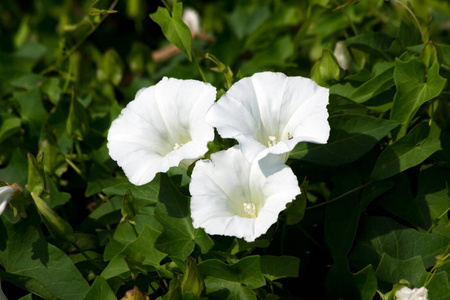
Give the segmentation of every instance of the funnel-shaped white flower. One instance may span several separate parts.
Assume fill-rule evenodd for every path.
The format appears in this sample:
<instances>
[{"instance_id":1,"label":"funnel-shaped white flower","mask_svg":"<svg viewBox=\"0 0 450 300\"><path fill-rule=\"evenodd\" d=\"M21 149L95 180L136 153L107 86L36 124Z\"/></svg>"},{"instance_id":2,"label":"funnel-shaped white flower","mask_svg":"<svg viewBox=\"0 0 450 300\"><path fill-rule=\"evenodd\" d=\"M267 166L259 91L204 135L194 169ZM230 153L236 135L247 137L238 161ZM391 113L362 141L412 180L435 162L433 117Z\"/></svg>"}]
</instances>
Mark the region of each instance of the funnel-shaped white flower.
<instances>
[{"instance_id":1,"label":"funnel-shaped white flower","mask_svg":"<svg viewBox=\"0 0 450 300\"><path fill-rule=\"evenodd\" d=\"M118 118L114 120L108 133L108 147L110 156L122 167L130 182L136 185L142 185L151 181L158 172L166 172L170 167L177 166L187 167L194 160L205 154L208 150L207 143L213 140L214 136L213 128L205 123L205 115L215 100L216 90L209 84L194 80L184 80L163 78L159 83L154 86L142 89L137 93L136 98L125 107Z\"/></svg>"},{"instance_id":2,"label":"funnel-shaped white flower","mask_svg":"<svg viewBox=\"0 0 450 300\"><path fill-rule=\"evenodd\" d=\"M4 186L0 187L0 215L3 213L8 203L11 199L15 192L15 190L13 187L7 186Z\"/></svg>"},{"instance_id":3,"label":"funnel-shaped white flower","mask_svg":"<svg viewBox=\"0 0 450 300\"><path fill-rule=\"evenodd\" d=\"M280 155L286 161L290 151L300 142L327 143L330 129L327 119L328 115L327 109L329 90L319 86L313 81L307 78L299 77L288 77L282 73L264 72L243 79L234 84L226 94L221 97L218 102L213 105L206 116L207 123L217 128L220 135L225 138L233 138L238 141L245 157L251 162L261 159L270 153Z\"/></svg>"},{"instance_id":4,"label":"funnel-shaped white flower","mask_svg":"<svg viewBox=\"0 0 450 300\"><path fill-rule=\"evenodd\" d=\"M286 204L290 202L300 193L297 178L289 167L283 164L278 156L270 155L257 162L251 163L247 161L238 147L234 147L227 150L218 152L211 155L211 160L198 161L193 170L190 186L191 200L191 215L194 227L204 228L206 233L238 237L250 242L266 232L272 224L276 222L279 213L285 209Z\"/></svg>"},{"instance_id":5,"label":"funnel-shaped white flower","mask_svg":"<svg viewBox=\"0 0 450 300\"><path fill-rule=\"evenodd\" d=\"M405 286L400 289L400 290L396 291L395 296L397 300L427 300L428 298L428 291L425 287L409 289L409 288Z\"/></svg>"}]
</instances>

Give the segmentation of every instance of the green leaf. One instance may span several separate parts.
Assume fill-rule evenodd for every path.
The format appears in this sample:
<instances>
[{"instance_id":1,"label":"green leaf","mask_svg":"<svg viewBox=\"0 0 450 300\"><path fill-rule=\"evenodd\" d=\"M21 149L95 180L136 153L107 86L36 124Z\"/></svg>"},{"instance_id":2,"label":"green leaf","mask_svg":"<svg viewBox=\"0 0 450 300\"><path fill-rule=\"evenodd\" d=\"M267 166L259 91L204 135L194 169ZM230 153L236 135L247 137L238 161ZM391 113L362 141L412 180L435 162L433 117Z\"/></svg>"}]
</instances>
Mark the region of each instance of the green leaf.
<instances>
[{"instance_id":1,"label":"green leaf","mask_svg":"<svg viewBox=\"0 0 450 300\"><path fill-rule=\"evenodd\" d=\"M122 219L121 222L123 222L126 220L130 222L131 224L135 225L135 217L138 212L139 208L136 203L135 204L134 198L130 190L128 189L126 194L124 196L122 202L122 207L121 211L122 215Z\"/></svg>"},{"instance_id":2,"label":"green leaf","mask_svg":"<svg viewBox=\"0 0 450 300\"><path fill-rule=\"evenodd\" d=\"M141 255L142 259L142 265L150 267L148 270L154 270L159 267L161 260L167 255L157 250L154 245L157 238L160 232L146 225L141 233L136 240L127 245L121 252L114 257L100 275L106 279L110 279L115 277L128 278L131 274L130 270L125 257L132 256Z\"/></svg>"},{"instance_id":3,"label":"green leaf","mask_svg":"<svg viewBox=\"0 0 450 300\"><path fill-rule=\"evenodd\" d=\"M102 189L103 192L108 195L112 195L125 196L128 189L129 189L136 201L140 202L140 206L149 205L154 205L158 201L158 197L160 185L160 177L161 176L157 175L151 182L144 185L138 187L132 184L125 177L119 180L109 181L110 184Z\"/></svg>"},{"instance_id":4,"label":"green leaf","mask_svg":"<svg viewBox=\"0 0 450 300\"><path fill-rule=\"evenodd\" d=\"M272 281L282 278L289 277L298 277L300 259L296 257L290 256L276 256L264 255L266 256L261 256L260 260L261 266L261 271L265 276L268 279Z\"/></svg>"},{"instance_id":5,"label":"green leaf","mask_svg":"<svg viewBox=\"0 0 450 300\"><path fill-rule=\"evenodd\" d=\"M168 176L164 174L161 177L161 185L159 195L159 201L156 205L155 210L155 218L160 222L163 227L163 233L157 238L156 246L159 250L184 260L193 251L195 244L199 244L202 253L206 253L213 245L212 241L203 229L193 229L192 220L190 216L189 202L189 198L181 194L174 185Z\"/></svg>"},{"instance_id":6,"label":"green leaf","mask_svg":"<svg viewBox=\"0 0 450 300\"><path fill-rule=\"evenodd\" d=\"M20 131L21 125L21 119L19 118L8 115L9 116L5 117L2 116L0 128L0 143L5 142L3 141Z\"/></svg>"},{"instance_id":7,"label":"green leaf","mask_svg":"<svg viewBox=\"0 0 450 300\"><path fill-rule=\"evenodd\" d=\"M67 170L67 163L64 156L61 152L56 140L56 139L52 134L48 134L46 138L41 142L39 154L43 154L43 168L46 173L51 175L55 175L59 177Z\"/></svg>"},{"instance_id":8,"label":"green leaf","mask_svg":"<svg viewBox=\"0 0 450 300\"><path fill-rule=\"evenodd\" d=\"M375 96L386 90L391 88L394 84L393 77L394 66L390 63L385 63L383 67L383 71L373 77L354 90L348 97L350 99L358 103L363 103Z\"/></svg>"},{"instance_id":9,"label":"green leaf","mask_svg":"<svg viewBox=\"0 0 450 300\"><path fill-rule=\"evenodd\" d=\"M85 109L77 99L72 95L69 113L66 124L67 131L69 135L80 140L84 139L88 133L89 129L89 121L87 113Z\"/></svg>"},{"instance_id":10,"label":"green leaf","mask_svg":"<svg viewBox=\"0 0 450 300\"><path fill-rule=\"evenodd\" d=\"M313 80L319 85L325 87L329 86L335 82L339 81L343 75L336 59L332 52L326 48L323 48L321 57L312 67L310 76L312 80Z\"/></svg>"},{"instance_id":11,"label":"green leaf","mask_svg":"<svg viewBox=\"0 0 450 300\"><path fill-rule=\"evenodd\" d=\"M226 294L228 299L256 299L256 294L251 290L265 285L265 280L263 274L261 273L260 260L260 256L249 256L242 259L238 262L232 265L228 265L216 259L210 259L203 262L198 265L201 272L205 277L206 293L211 296L214 295L220 295L222 299Z\"/></svg>"},{"instance_id":12,"label":"green leaf","mask_svg":"<svg viewBox=\"0 0 450 300\"><path fill-rule=\"evenodd\" d=\"M42 166L43 157L42 153L37 159L30 153L28 153L28 178L26 188L31 194L32 191L35 195L40 196L44 192L46 188L46 184Z\"/></svg>"},{"instance_id":13,"label":"green leaf","mask_svg":"<svg viewBox=\"0 0 450 300\"><path fill-rule=\"evenodd\" d=\"M23 123L27 123L30 124L31 134L34 136L39 136L42 127L47 119L48 114L44 107L42 103L42 98L41 93L39 88L34 88L26 92L17 92L13 94L13 97L19 102L20 106L19 112L21 116Z\"/></svg>"},{"instance_id":14,"label":"green leaf","mask_svg":"<svg viewBox=\"0 0 450 300\"><path fill-rule=\"evenodd\" d=\"M302 193L296 197L293 202L287 205L287 207L285 211L286 217L286 223L289 225L293 225L299 223L303 218L305 214L305 211L307 202L306 195L306 191L308 186L308 182L306 181L301 187Z\"/></svg>"},{"instance_id":15,"label":"green leaf","mask_svg":"<svg viewBox=\"0 0 450 300\"><path fill-rule=\"evenodd\" d=\"M328 272L325 281L327 299L358 299L360 292L353 275L350 271L347 259L346 257L339 257L335 262Z\"/></svg>"},{"instance_id":16,"label":"green leaf","mask_svg":"<svg viewBox=\"0 0 450 300\"><path fill-rule=\"evenodd\" d=\"M379 180L390 177L404 171L421 163L430 156L441 148L440 144L440 140L436 132L437 128L430 129L427 122L423 122L412 129L407 136L403 137L387 147L381 154L377 160L371 175L371 179L375 180Z\"/></svg>"},{"instance_id":17,"label":"green leaf","mask_svg":"<svg viewBox=\"0 0 450 300\"><path fill-rule=\"evenodd\" d=\"M270 10L266 7L253 7L247 10L241 7L237 7L232 13L226 16L229 25L238 38L238 39L242 39L246 35L250 34L267 20L270 16Z\"/></svg>"},{"instance_id":18,"label":"green leaf","mask_svg":"<svg viewBox=\"0 0 450 300\"><path fill-rule=\"evenodd\" d=\"M87 293L83 298L83 300L96 300L100 299L109 300L117 300L117 299L114 293L105 279L101 276L97 276L94 282Z\"/></svg>"},{"instance_id":19,"label":"green leaf","mask_svg":"<svg viewBox=\"0 0 450 300\"><path fill-rule=\"evenodd\" d=\"M423 265L428 268L434 265L436 261L435 256L443 252L450 241L448 237L424 233L404 226L387 217L369 217L361 227L360 232L362 233L352 252L351 257L352 264L359 268L372 264L374 266L378 265L380 257L385 253L396 259L405 260L415 257L420 257Z\"/></svg>"},{"instance_id":20,"label":"green leaf","mask_svg":"<svg viewBox=\"0 0 450 300\"><path fill-rule=\"evenodd\" d=\"M427 286L429 299L436 300L446 300L450 294L450 286L449 282L448 273L444 272L439 272L435 273L432 279Z\"/></svg>"},{"instance_id":21,"label":"green leaf","mask_svg":"<svg viewBox=\"0 0 450 300\"><path fill-rule=\"evenodd\" d=\"M426 201L422 198L412 196L411 183L406 173L403 173L396 177L394 183L394 189L393 189L378 199L378 204L384 209L416 226L425 230L429 228L432 223L432 219L430 215L430 211Z\"/></svg>"},{"instance_id":22,"label":"green leaf","mask_svg":"<svg viewBox=\"0 0 450 300\"><path fill-rule=\"evenodd\" d=\"M299 159L315 163L320 165L335 166L351 162L359 158L372 149L377 142L398 125L397 122L372 117L364 115L355 115L347 114L343 115L330 116L329 121L331 129L330 137L327 144L322 145L307 143L300 143L294 148L290 154L289 158Z\"/></svg>"},{"instance_id":23,"label":"green leaf","mask_svg":"<svg viewBox=\"0 0 450 300\"><path fill-rule=\"evenodd\" d=\"M121 81L124 67L119 55L113 48L107 50L100 60L98 69L97 70L97 76L100 81L107 82L111 82L114 86L118 86Z\"/></svg>"},{"instance_id":24,"label":"green leaf","mask_svg":"<svg viewBox=\"0 0 450 300\"><path fill-rule=\"evenodd\" d=\"M182 8L183 6L181 2L174 2L172 9L172 16L170 16L169 12L166 8L158 7L156 13L150 14L150 18L158 24L161 28L165 37L173 44L181 50L187 57L189 61L192 61L192 38L191 33L189 29L185 23L181 20Z\"/></svg>"},{"instance_id":25,"label":"green leaf","mask_svg":"<svg viewBox=\"0 0 450 300\"><path fill-rule=\"evenodd\" d=\"M391 115L391 119L400 122L402 126L397 136L399 138L405 135L410 122L420 107L426 102L438 96L441 92L447 80L439 75L439 62L433 63L431 67L427 70L424 64L418 59L413 57L405 61L398 59L395 60L394 80L397 87L397 92L394 99Z\"/></svg>"},{"instance_id":26,"label":"green leaf","mask_svg":"<svg viewBox=\"0 0 450 300\"><path fill-rule=\"evenodd\" d=\"M358 206L358 193L352 193L332 203L331 203L326 206L325 217L325 239L331 251L334 261L346 256L352 245L355 237L360 215L360 210ZM347 168L343 168L341 173L335 175L333 179L333 183L335 187L330 197L334 198L359 185L361 182L360 174L356 170L350 166L345 167Z\"/></svg>"},{"instance_id":27,"label":"green leaf","mask_svg":"<svg viewBox=\"0 0 450 300\"><path fill-rule=\"evenodd\" d=\"M373 265L369 265L358 272L353 274L354 280L361 294L361 300L372 300L376 294L377 286L377 281L374 270L372 266Z\"/></svg>"},{"instance_id":28,"label":"green leaf","mask_svg":"<svg viewBox=\"0 0 450 300\"><path fill-rule=\"evenodd\" d=\"M347 46L364 51L385 59L386 60L390 59L386 51L389 47L394 39L384 34L385 33L369 32L371 33L360 34L354 37L349 38L343 43Z\"/></svg>"},{"instance_id":29,"label":"green leaf","mask_svg":"<svg viewBox=\"0 0 450 300\"><path fill-rule=\"evenodd\" d=\"M389 283L394 284L398 283L402 279L408 280L412 284L417 287L422 287L427 275L421 256L415 256L409 259L403 260L398 259L394 258L385 252L382 256L380 263L376 271L376 275L379 280Z\"/></svg>"},{"instance_id":30,"label":"green leaf","mask_svg":"<svg viewBox=\"0 0 450 300\"><path fill-rule=\"evenodd\" d=\"M15 223L12 223L2 216L0 220L0 263L5 271L0 271L0 277L24 288L36 294L45 299L54 299L73 300L80 299L89 290L89 285L67 255L59 249L52 245L47 243L40 229L40 219L35 210L28 210L28 219L22 219Z\"/></svg>"}]
</instances>

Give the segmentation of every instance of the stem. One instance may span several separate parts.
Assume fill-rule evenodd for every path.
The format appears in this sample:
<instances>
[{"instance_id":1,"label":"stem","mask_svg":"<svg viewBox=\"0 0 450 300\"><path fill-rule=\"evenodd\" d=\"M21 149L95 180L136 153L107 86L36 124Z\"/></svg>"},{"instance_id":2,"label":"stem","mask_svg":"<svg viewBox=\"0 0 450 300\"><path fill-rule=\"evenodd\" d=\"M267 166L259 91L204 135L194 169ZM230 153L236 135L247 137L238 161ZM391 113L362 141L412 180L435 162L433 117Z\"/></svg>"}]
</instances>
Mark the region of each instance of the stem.
<instances>
[{"instance_id":1,"label":"stem","mask_svg":"<svg viewBox=\"0 0 450 300\"><path fill-rule=\"evenodd\" d=\"M94 25L88 33L76 44L60 59L54 64L40 72L40 75L44 75L54 70L60 64L66 59L72 55L84 42L89 36L95 32L95 31L100 25L107 17L110 14L108 13L103 16L102 17L98 23ZM108 11L110 11L114 9L118 2L118 0L114 0L114 1L109 8Z\"/></svg>"},{"instance_id":2,"label":"stem","mask_svg":"<svg viewBox=\"0 0 450 300\"><path fill-rule=\"evenodd\" d=\"M75 139L75 145L76 151L80 160L81 166L83 173L82 178L85 179L84 173L85 175L86 173L86 165L84 160L83 155L81 148L80 143L78 139Z\"/></svg>"},{"instance_id":3,"label":"stem","mask_svg":"<svg viewBox=\"0 0 450 300\"><path fill-rule=\"evenodd\" d=\"M161 1L167 9L171 15L171 8L165 0L161 0Z\"/></svg>"},{"instance_id":4,"label":"stem","mask_svg":"<svg viewBox=\"0 0 450 300\"><path fill-rule=\"evenodd\" d=\"M79 176L83 178L83 175L80 169L66 156L65 158L66 162L70 165Z\"/></svg>"},{"instance_id":5,"label":"stem","mask_svg":"<svg viewBox=\"0 0 450 300\"><path fill-rule=\"evenodd\" d=\"M421 36L422 41L423 43L427 42L425 41L422 29L418 20L412 11L403 3L400 0L396 2L401 5L401 6L407 10L414 20L417 26Z\"/></svg>"},{"instance_id":6,"label":"stem","mask_svg":"<svg viewBox=\"0 0 450 300\"><path fill-rule=\"evenodd\" d=\"M373 183L370 181L360 186L354 188L328 201L323 202L318 204L307 207L305 208L308 209L316 208L318 207L329 204L338 200L348 195L365 187Z\"/></svg>"},{"instance_id":7,"label":"stem","mask_svg":"<svg viewBox=\"0 0 450 300\"><path fill-rule=\"evenodd\" d=\"M439 217L435 219L433 223L427 231L427 233L430 233L433 228L437 226L442 217L447 214L450 210L450 208L449 208L445 210Z\"/></svg>"},{"instance_id":8,"label":"stem","mask_svg":"<svg viewBox=\"0 0 450 300\"><path fill-rule=\"evenodd\" d=\"M193 59L196 66L204 82L207 83L207 81L203 72L197 60L197 57L195 56L193 56Z\"/></svg>"}]
</instances>

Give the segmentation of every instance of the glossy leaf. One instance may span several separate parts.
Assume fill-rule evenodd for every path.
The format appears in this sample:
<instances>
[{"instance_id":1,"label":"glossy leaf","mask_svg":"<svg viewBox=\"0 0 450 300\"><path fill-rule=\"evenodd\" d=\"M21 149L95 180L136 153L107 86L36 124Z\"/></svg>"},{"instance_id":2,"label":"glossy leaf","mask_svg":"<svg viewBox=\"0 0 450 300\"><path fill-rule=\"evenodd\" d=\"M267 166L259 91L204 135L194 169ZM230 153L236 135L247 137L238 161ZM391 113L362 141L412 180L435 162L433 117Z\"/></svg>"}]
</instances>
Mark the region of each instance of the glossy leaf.
<instances>
[{"instance_id":1,"label":"glossy leaf","mask_svg":"<svg viewBox=\"0 0 450 300\"><path fill-rule=\"evenodd\" d=\"M192 59L192 39L191 32L187 26L182 20L181 17L183 6L181 2L175 2L173 5L171 15L167 9L159 6L157 10L154 14L150 14L150 18L158 24L161 28L165 37L173 44L181 50L187 57L190 62Z\"/></svg>"},{"instance_id":2,"label":"glossy leaf","mask_svg":"<svg viewBox=\"0 0 450 300\"><path fill-rule=\"evenodd\" d=\"M93 300L100 299L111 300L115 300L117 299L115 295L111 289L107 281L101 276L97 276L95 280L87 293L83 298L83 300Z\"/></svg>"},{"instance_id":3,"label":"glossy leaf","mask_svg":"<svg viewBox=\"0 0 450 300\"><path fill-rule=\"evenodd\" d=\"M399 124L395 122L363 115L349 115L339 115L330 117L329 121L331 128L330 137L327 144L321 145L306 143L301 143L296 146L290 154L289 158L300 159L322 165L331 166L335 166L351 162L357 159L372 149L377 142L385 136Z\"/></svg>"},{"instance_id":4,"label":"glossy leaf","mask_svg":"<svg viewBox=\"0 0 450 300\"><path fill-rule=\"evenodd\" d=\"M408 135L398 140L394 143L388 146L382 153L376 162L371 175L372 180L379 180L390 177L419 164L441 148L439 139L436 135L437 128L431 128L425 123L421 123L411 130Z\"/></svg>"}]
</instances>

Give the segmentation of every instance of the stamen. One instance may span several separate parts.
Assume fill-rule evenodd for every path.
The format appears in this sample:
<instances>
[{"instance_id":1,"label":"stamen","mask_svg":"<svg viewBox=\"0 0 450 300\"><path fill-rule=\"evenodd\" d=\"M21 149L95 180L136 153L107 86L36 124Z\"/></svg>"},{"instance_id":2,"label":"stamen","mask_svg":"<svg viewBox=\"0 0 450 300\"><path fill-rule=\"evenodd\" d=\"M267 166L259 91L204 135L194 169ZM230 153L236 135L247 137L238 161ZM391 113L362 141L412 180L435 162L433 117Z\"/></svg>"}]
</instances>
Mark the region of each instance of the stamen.
<instances>
[{"instance_id":1,"label":"stamen","mask_svg":"<svg viewBox=\"0 0 450 300\"><path fill-rule=\"evenodd\" d=\"M268 139L269 137L268 146L270 147L275 146L277 144L277 140L275 136L269 136Z\"/></svg>"},{"instance_id":2,"label":"stamen","mask_svg":"<svg viewBox=\"0 0 450 300\"><path fill-rule=\"evenodd\" d=\"M244 210L247 214L248 216L252 218L256 218L257 216L256 211L256 207L254 203L243 203Z\"/></svg>"},{"instance_id":3,"label":"stamen","mask_svg":"<svg viewBox=\"0 0 450 300\"><path fill-rule=\"evenodd\" d=\"M173 149L176 150L180 149L183 145L184 144L175 143L175 145Z\"/></svg>"}]
</instances>

